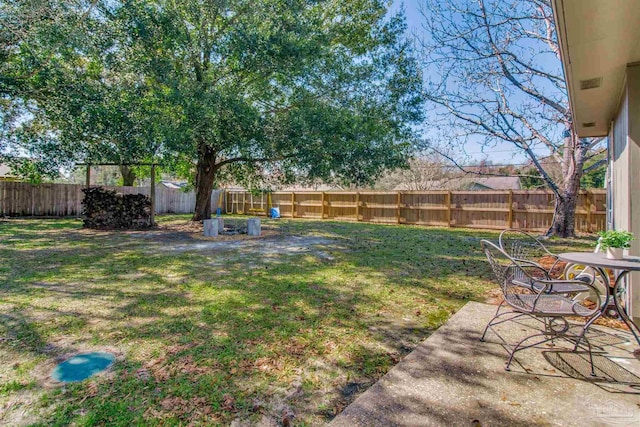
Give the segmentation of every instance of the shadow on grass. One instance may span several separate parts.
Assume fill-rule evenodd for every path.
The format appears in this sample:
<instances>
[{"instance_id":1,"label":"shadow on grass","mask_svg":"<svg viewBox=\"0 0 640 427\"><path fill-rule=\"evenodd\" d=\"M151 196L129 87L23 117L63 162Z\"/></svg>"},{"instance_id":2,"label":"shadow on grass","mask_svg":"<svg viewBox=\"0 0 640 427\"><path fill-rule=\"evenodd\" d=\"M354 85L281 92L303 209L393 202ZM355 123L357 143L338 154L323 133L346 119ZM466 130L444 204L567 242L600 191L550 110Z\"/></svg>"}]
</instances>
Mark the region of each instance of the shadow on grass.
<instances>
[{"instance_id":1,"label":"shadow on grass","mask_svg":"<svg viewBox=\"0 0 640 427\"><path fill-rule=\"evenodd\" d=\"M64 425L70 423L124 425L152 422L181 423L198 422L227 424L237 418L254 420L264 415L277 419L283 407L293 408L303 423L325 422L381 376L468 300L481 300L491 284L481 278L490 276L478 243L481 238L496 238L496 233L328 222L274 222L269 225L288 235L318 235L334 239L347 250L328 248L332 259L320 259L312 253L286 254L266 259L253 249L186 251L174 254L156 250L159 245L182 243L179 233L168 239L156 233L145 237L124 233L86 233L72 230L77 224L68 221L61 227L24 224L2 232L16 238L15 245L0 246L0 259L14 261L10 269L0 272L6 278L0 289L7 302L23 309L20 319L7 322L7 330L19 351L32 352L47 346L47 337L61 333L42 322L42 317L75 316L80 331L90 335L94 345L117 345L128 349L130 356L115 366L116 381L92 381L73 385L51 394L60 404L47 423ZM38 230L61 230L43 240ZM302 382L300 394L287 392L295 382Z\"/></svg>"}]
</instances>

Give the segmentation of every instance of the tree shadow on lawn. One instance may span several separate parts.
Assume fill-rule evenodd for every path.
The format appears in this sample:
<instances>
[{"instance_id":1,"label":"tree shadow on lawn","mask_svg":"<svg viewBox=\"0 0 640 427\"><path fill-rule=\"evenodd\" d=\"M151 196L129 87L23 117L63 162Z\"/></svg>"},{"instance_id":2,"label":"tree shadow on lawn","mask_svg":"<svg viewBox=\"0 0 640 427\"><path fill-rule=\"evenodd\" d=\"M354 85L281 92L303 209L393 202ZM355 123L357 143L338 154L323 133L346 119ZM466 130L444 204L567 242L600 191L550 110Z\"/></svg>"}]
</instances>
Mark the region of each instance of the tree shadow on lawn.
<instances>
[{"instance_id":1,"label":"tree shadow on lawn","mask_svg":"<svg viewBox=\"0 0 640 427\"><path fill-rule=\"evenodd\" d=\"M253 259L247 266L247 254L240 251L211 251L170 254L147 250L154 240L136 240L127 235L79 236L80 243L91 245L91 251L49 247L19 251L25 260L0 291L17 305L25 307L23 323L36 331L43 329L40 313L78 316L86 326L67 333L80 339L90 339L92 346L119 346L128 356L116 365L114 380L93 379L53 393L62 403L46 422L124 425L143 422L229 422L236 418L255 420L265 415L277 420L285 409L294 411L302 422L319 423L334 415L445 321L450 314L470 299L481 299L486 282L477 278L478 273L488 278L488 268L476 240L496 233L455 232L451 237L446 230L365 225L341 224L329 226L329 233L343 236L340 243L348 243L346 251L336 251L334 260L318 259L312 254L284 255L274 260ZM41 348L54 332L48 330L23 351ZM325 226L305 221L309 233L327 233ZM229 257L228 266L211 266L212 257ZM60 306L42 307L48 301L58 301ZM474 280L456 285L466 275ZM60 265L54 269L46 269L46 264Z\"/></svg>"},{"instance_id":2,"label":"tree shadow on lawn","mask_svg":"<svg viewBox=\"0 0 640 427\"><path fill-rule=\"evenodd\" d=\"M160 342L155 356L145 362L142 357L123 361L119 367L119 381L105 385L96 380L100 392L90 399L79 397L86 394L87 384L72 385L64 392L68 405L63 405L50 421L64 423L83 418L73 414L79 410L97 420L111 421L112 411L127 403L127 413L114 423L123 424L149 418L174 418L184 421L218 416L227 421L242 414L250 416L257 401L269 400L269 392L284 392L299 374L306 358L323 356L326 343L317 339L323 329L339 328L340 333L326 335L337 347L346 330L362 328L353 309L335 301L357 301L366 304L366 298L354 295L354 290L343 289L339 291L313 283L300 283L287 272L270 273L268 277L250 275L226 277L225 283L199 283L188 293L163 295L153 292L111 291L103 285L99 289L103 297L115 296L127 302L112 309L112 316L101 316L103 321L100 345L112 344L110 338L116 334L123 343L133 345L151 340ZM41 308L30 318L26 314L19 323L8 324L9 332L19 344L20 351L41 353L48 341L36 332L41 329ZM59 285L45 292L56 294L54 299L90 297L85 289L61 289ZM182 413L167 402L182 398L184 406L194 399L202 399L207 406ZM90 310L75 313L86 322L95 321L96 314ZM9 295L31 294L26 286L9 288ZM301 267L302 275L310 273L318 267L315 262ZM66 310L48 308L49 316L67 314ZM128 398L131 387L139 390L134 397ZM150 281L163 283L162 276L155 276ZM182 315L182 308L189 308L192 314ZM151 322L137 322L143 317L151 317ZM258 382L257 387L246 387L251 382ZM233 396L234 405L224 404ZM346 370L357 370L345 365Z\"/></svg>"}]
</instances>

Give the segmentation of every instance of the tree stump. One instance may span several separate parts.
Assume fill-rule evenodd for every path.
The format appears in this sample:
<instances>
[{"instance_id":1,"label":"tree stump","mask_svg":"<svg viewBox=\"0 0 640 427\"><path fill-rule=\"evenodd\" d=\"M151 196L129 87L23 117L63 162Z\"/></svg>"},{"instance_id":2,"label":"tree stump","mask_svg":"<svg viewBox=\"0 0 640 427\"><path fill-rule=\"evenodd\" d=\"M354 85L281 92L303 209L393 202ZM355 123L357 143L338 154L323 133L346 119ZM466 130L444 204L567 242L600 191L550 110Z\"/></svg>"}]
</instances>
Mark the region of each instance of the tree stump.
<instances>
[{"instance_id":1,"label":"tree stump","mask_svg":"<svg viewBox=\"0 0 640 427\"><path fill-rule=\"evenodd\" d=\"M261 230L260 219L258 218L249 218L247 222L247 234L250 236L260 236L261 234Z\"/></svg>"},{"instance_id":2,"label":"tree stump","mask_svg":"<svg viewBox=\"0 0 640 427\"><path fill-rule=\"evenodd\" d=\"M213 219L208 219L203 221L204 235L206 237L217 237L218 235L219 228L218 227L218 221Z\"/></svg>"}]
</instances>

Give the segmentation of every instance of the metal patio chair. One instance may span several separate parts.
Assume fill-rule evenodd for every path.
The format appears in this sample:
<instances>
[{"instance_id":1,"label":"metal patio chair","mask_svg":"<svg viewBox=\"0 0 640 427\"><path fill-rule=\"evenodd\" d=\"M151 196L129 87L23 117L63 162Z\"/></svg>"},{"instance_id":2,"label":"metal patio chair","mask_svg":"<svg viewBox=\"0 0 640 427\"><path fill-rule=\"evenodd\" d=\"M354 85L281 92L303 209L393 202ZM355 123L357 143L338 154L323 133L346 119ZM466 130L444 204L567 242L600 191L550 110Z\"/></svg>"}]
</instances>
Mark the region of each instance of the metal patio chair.
<instances>
[{"instance_id":1,"label":"metal patio chair","mask_svg":"<svg viewBox=\"0 0 640 427\"><path fill-rule=\"evenodd\" d=\"M543 276L547 279L572 279L567 281L560 281L555 283L551 286L546 288L546 293L555 293L573 296L580 295L580 300L589 296L589 287L581 284L580 282L584 282L591 283L594 279L599 280L599 275L597 274L567 277L564 274L567 269L555 272L556 267L560 267L560 261L557 255L548 250L547 248L541 241L531 234L525 231L517 229L505 229L499 236L499 247L512 258L534 264L539 267L538 275L541 275L543 269L545 273ZM543 258L547 258L551 265L547 268L540 263ZM543 290L545 287L539 283L532 283L536 290Z\"/></svg>"},{"instance_id":2,"label":"metal patio chair","mask_svg":"<svg viewBox=\"0 0 640 427\"><path fill-rule=\"evenodd\" d=\"M601 313L602 298L590 306L579 300L572 299L562 294L550 293L549 290L560 285L574 285L585 286L596 295L600 295L598 288L591 283L576 281L551 279L545 269L535 263L510 257L503 249L489 241L482 240L481 245L493 270L495 277L501 288L505 304L511 309L500 313L500 307L485 329L480 341L484 341L487 332L490 328L509 348L510 346L493 328L497 325L523 317L533 318L544 325L540 332L526 337L517 343L512 349L505 370L509 370L516 352L559 339L564 339L574 344L574 352L584 343L588 352L592 375L595 375L591 345L585 334L588 329ZM578 333L574 333L567 319L571 317L583 317L586 322ZM536 340L531 345L526 342Z\"/></svg>"}]
</instances>

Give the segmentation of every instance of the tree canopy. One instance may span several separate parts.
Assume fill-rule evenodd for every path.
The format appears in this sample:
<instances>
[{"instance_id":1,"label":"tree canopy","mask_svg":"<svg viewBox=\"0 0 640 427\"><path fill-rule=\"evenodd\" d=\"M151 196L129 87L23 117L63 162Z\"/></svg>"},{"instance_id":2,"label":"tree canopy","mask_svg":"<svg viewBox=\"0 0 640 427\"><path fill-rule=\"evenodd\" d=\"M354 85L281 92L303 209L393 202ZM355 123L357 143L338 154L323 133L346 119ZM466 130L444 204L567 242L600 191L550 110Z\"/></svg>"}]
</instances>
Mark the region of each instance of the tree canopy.
<instances>
[{"instance_id":1,"label":"tree canopy","mask_svg":"<svg viewBox=\"0 0 640 427\"><path fill-rule=\"evenodd\" d=\"M411 124L421 120L420 75L409 45L402 38L404 23L400 16L386 18L386 5L379 1L340 2L336 1L189 1L183 2L140 2L134 7L120 8L116 13L123 23L128 61L144 74L177 115L166 131L165 153L173 159L194 164L198 198L194 220L209 216L211 185L223 168L253 176L257 171L288 180L301 178L360 183L371 182L382 170L402 164L411 152L413 139Z\"/></svg>"},{"instance_id":2,"label":"tree canopy","mask_svg":"<svg viewBox=\"0 0 640 427\"><path fill-rule=\"evenodd\" d=\"M135 1L98 1L74 4L76 18L63 21L85 36L68 45L69 54L48 56L38 48L39 57L60 59L54 68L50 59L31 71L31 85L37 76L47 96L36 97L24 92L5 95L29 109L29 118L13 128L15 137L30 154L47 152L51 158L97 158L114 161L150 157L173 169L192 173L198 193L195 220L209 216L212 183L224 172L247 178L268 177L284 181L296 179L321 179L332 182L361 184L371 182L385 169L403 165L412 152L416 139L414 126L422 120L421 75L410 45L404 38L405 24L402 15L388 16L387 1L361 0L352 2L291 0L269 1L223 0L139 0ZM41 36L31 34L25 40L37 39ZM18 51L13 63L24 55Z\"/></svg>"}]
</instances>

